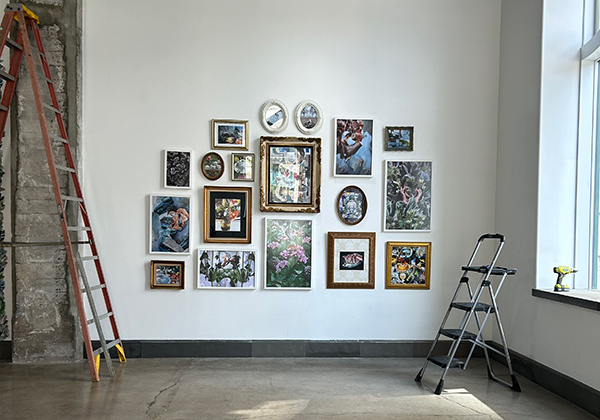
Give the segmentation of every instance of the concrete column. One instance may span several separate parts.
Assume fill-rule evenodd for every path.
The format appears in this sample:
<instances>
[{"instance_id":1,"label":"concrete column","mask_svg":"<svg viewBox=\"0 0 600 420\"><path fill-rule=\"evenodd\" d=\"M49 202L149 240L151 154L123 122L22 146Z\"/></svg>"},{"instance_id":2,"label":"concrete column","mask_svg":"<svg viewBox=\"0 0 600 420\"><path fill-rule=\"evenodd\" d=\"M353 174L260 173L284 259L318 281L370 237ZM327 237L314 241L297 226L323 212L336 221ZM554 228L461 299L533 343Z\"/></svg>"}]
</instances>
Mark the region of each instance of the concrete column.
<instances>
[{"instance_id":1,"label":"concrete column","mask_svg":"<svg viewBox=\"0 0 600 420\"><path fill-rule=\"evenodd\" d=\"M66 362L80 359L82 346L75 301L72 297L71 284L63 246L17 247L13 253L14 308L13 329L13 362ZM11 127L13 239L18 242L36 242L61 241L62 237L38 118L33 96L29 72L24 58L12 108L12 123ZM74 155L77 160L79 154L81 111L81 0L34 0L30 1L10 1L22 3L39 16L41 35ZM59 174L63 193L68 193L70 188L68 176ZM51 134L59 134L55 119L47 114ZM55 149L56 163L64 165L64 154L61 147ZM50 103L45 83L40 83L45 103ZM38 75L43 74L39 66Z\"/></svg>"}]
</instances>

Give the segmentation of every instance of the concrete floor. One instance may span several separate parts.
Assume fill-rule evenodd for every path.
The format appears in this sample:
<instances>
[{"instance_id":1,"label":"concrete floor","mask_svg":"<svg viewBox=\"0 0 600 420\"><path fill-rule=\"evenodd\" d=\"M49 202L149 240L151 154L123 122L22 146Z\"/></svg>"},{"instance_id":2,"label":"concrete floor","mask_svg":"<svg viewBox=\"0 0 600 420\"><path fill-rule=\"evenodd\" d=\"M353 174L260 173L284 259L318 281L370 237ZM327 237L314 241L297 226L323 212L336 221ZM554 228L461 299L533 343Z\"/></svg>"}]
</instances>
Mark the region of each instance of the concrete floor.
<instances>
[{"instance_id":1,"label":"concrete floor","mask_svg":"<svg viewBox=\"0 0 600 420\"><path fill-rule=\"evenodd\" d=\"M432 394L442 370L430 365L420 385L412 380L422 365L423 359L315 358L276 359L251 358L236 359L131 359L125 364L116 364L117 376L111 380L102 361L100 383L90 382L87 364L45 365L0 364L0 419L16 419L266 419L498 419L513 420L536 419L597 419L591 415L519 376L523 393L518 393L487 379L484 360L475 359L466 371L451 370L446 380L445 391L439 396Z\"/></svg>"}]
</instances>

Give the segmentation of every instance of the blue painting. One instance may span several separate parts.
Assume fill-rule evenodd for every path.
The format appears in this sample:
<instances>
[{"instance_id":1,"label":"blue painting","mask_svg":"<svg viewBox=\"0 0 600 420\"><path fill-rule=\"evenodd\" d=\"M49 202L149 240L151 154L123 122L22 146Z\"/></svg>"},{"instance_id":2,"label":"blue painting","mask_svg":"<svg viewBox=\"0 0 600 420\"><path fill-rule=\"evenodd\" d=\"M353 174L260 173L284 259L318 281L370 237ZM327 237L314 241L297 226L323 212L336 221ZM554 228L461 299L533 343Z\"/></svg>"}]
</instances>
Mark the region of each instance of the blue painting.
<instances>
[{"instance_id":1,"label":"blue painting","mask_svg":"<svg viewBox=\"0 0 600 420\"><path fill-rule=\"evenodd\" d=\"M372 176L372 144L373 120L359 119L336 119L336 141L335 164L334 176Z\"/></svg>"},{"instance_id":2,"label":"blue painting","mask_svg":"<svg viewBox=\"0 0 600 420\"><path fill-rule=\"evenodd\" d=\"M150 235L151 239L150 250L151 253L166 253L189 254L190 230L190 196L151 196L151 230Z\"/></svg>"}]
</instances>

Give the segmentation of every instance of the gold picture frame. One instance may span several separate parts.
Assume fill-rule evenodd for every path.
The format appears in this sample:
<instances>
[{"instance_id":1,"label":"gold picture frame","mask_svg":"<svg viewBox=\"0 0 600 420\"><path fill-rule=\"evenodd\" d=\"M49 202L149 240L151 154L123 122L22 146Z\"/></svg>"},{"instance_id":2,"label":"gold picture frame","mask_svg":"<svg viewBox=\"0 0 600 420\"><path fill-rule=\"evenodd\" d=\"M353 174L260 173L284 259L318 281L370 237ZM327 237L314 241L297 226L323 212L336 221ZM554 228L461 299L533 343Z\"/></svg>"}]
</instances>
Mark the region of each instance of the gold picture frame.
<instances>
[{"instance_id":1,"label":"gold picture frame","mask_svg":"<svg viewBox=\"0 0 600 420\"><path fill-rule=\"evenodd\" d=\"M387 242L386 277L386 289L430 289L431 246L431 242Z\"/></svg>"},{"instance_id":2,"label":"gold picture frame","mask_svg":"<svg viewBox=\"0 0 600 420\"><path fill-rule=\"evenodd\" d=\"M220 187L204 186L204 242L209 243L242 243L246 244L251 243L252 229L252 187Z\"/></svg>"},{"instance_id":3,"label":"gold picture frame","mask_svg":"<svg viewBox=\"0 0 600 420\"><path fill-rule=\"evenodd\" d=\"M248 150L248 134L249 122L246 120L222 120L212 119L212 149L219 149L242 150Z\"/></svg>"},{"instance_id":4,"label":"gold picture frame","mask_svg":"<svg viewBox=\"0 0 600 420\"><path fill-rule=\"evenodd\" d=\"M172 289L184 289L185 277L185 261L179 261L151 260L151 278L150 285L151 289L159 288Z\"/></svg>"},{"instance_id":5,"label":"gold picture frame","mask_svg":"<svg viewBox=\"0 0 600 420\"><path fill-rule=\"evenodd\" d=\"M375 248L376 232L328 232L328 265L327 288L346 289L375 289Z\"/></svg>"},{"instance_id":6,"label":"gold picture frame","mask_svg":"<svg viewBox=\"0 0 600 420\"><path fill-rule=\"evenodd\" d=\"M274 137L260 137L260 210L267 212L289 212L320 213L321 176L321 138Z\"/></svg>"}]
</instances>

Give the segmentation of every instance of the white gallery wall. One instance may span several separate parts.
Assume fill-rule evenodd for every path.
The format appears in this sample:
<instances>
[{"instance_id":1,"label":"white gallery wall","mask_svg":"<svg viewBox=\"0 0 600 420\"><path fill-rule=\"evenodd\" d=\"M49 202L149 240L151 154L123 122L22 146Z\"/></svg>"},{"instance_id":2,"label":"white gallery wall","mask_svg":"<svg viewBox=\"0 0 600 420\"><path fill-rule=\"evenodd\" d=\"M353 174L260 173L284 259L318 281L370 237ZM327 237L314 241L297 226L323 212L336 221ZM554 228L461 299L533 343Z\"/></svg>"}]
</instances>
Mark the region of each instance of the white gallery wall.
<instances>
[{"instance_id":1,"label":"white gallery wall","mask_svg":"<svg viewBox=\"0 0 600 420\"><path fill-rule=\"evenodd\" d=\"M209 1L109 0L84 3L83 60L83 164L85 193L122 339L364 339L407 340L432 339L478 236L495 229L496 167L499 67L500 0L307 0L302 2L213 0ZM210 182L200 173L198 161L211 149L211 119L247 119L250 125L250 151L259 156L259 136L268 135L259 124L259 107L269 99L280 99L291 112L303 99L315 100L324 111L324 125L317 134L323 143L321 213L310 215L259 212L259 175L253 183L230 182L230 151L218 151L226 161L225 176ZM295 217L314 220L312 291L264 291L261 285L254 291L196 290L196 249L245 248L258 250L257 275L263 281L264 217ZM192 254L183 257L148 254L148 195L184 192L162 189L162 158L164 149L191 149L194 153L191 211ZM433 161L431 232L382 233L383 172L385 159ZM253 187L253 243L239 247L203 243L203 187L230 185ZM376 290L334 290L326 288L327 231L376 232ZM332 177L335 118L373 118L374 175L370 178ZM432 243L431 290L385 290L385 247L387 241L426 241ZM366 192L369 206L365 220L351 228L337 218L334 201L343 187L355 184ZM182 291L149 289L150 260L185 260L187 285ZM383 131L385 126L410 125L415 126L415 152L384 152ZM292 121L280 136L302 136Z\"/></svg>"}]
</instances>

